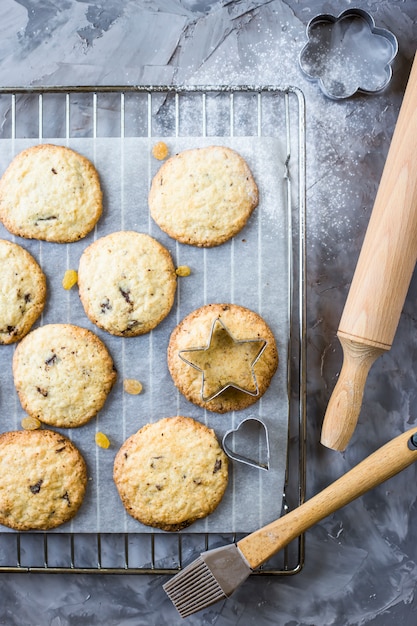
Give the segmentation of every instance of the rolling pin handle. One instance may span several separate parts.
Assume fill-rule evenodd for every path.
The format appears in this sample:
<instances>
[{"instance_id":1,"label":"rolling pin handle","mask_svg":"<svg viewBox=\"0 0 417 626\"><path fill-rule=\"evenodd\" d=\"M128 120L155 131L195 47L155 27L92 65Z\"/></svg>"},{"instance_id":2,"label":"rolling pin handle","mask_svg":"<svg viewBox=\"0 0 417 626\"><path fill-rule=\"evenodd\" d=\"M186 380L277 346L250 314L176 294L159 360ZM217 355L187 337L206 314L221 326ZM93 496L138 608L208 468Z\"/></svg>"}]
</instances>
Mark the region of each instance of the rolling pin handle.
<instances>
[{"instance_id":1,"label":"rolling pin handle","mask_svg":"<svg viewBox=\"0 0 417 626\"><path fill-rule=\"evenodd\" d=\"M374 362L385 350L380 347L373 346L345 337L337 333L343 350L343 366L327 408L322 427L321 442L326 447L341 451L345 450L354 431L359 417L366 380L370 369Z\"/></svg>"}]
</instances>

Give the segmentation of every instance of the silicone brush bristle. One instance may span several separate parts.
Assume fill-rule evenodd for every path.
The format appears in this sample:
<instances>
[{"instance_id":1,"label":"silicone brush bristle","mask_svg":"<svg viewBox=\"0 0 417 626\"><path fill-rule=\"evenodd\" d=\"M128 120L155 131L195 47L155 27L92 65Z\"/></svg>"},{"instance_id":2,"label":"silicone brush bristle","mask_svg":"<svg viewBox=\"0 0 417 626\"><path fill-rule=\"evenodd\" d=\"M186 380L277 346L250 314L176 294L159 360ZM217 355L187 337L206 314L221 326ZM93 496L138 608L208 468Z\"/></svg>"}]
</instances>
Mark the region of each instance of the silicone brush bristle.
<instances>
[{"instance_id":1,"label":"silicone brush bristle","mask_svg":"<svg viewBox=\"0 0 417 626\"><path fill-rule=\"evenodd\" d=\"M169 581L162 586L182 617L186 617L211 605L222 599L229 597L233 592L251 573L250 567L235 544L231 544L202 553L198 558L187 566Z\"/></svg>"}]
</instances>

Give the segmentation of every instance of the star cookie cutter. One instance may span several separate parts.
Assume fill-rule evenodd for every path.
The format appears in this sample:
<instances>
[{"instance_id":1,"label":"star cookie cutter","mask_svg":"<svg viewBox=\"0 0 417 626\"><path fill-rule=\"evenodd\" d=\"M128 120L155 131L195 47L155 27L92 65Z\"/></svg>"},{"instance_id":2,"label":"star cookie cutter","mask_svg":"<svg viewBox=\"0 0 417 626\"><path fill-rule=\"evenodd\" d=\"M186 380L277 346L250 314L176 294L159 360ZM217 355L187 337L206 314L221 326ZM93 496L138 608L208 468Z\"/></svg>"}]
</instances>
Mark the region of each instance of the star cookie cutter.
<instances>
[{"instance_id":1,"label":"star cookie cutter","mask_svg":"<svg viewBox=\"0 0 417 626\"><path fill-rule=\"evenodd\" d=\"M269 471L270 451L268 433L266 426L263 421L256 418L247 418L240 422L237 428L227 431L224 435L222 441L223 448L228 457L231 459L259 469Z\"/></svg>"},{"instance_id":2,"label":"star cookie cutter","mask_svg":"<svg viewBox=\"0 0 417 626\"><path fill-rule=\"evenodd\" d=\"M254 368L266 347L268 342L261 338L239 340L234 337L220 318L216 317L212 323L207 344L202 347L194 347L181 350L177 353L182 360L202 374L201 397L204 402L210 402L230 387L252 396L259 396L259 388L255 373ZM238 379L235 379L236 373L231 362L231 356L237 356L241 363L248 364L238 375Z\"/></svg>"},{"instance_id":3,"label":"star cookie cutter","mask_svg":"<svg viewBox=\"0 0 417 626\"><path fill-rule=\"evenodd\" d=\"M345 99L357 93L372 94L381 92L390 82L392 75L392 63L398 51L398 40L390 30L377 27L372 16L366 10L351 8L336 16L325 14L318 15L311 19L307 26L307 41L299 56L299 66L308 79L317 82L324 95L335 100Z\"/></svg>"}]
</instances>

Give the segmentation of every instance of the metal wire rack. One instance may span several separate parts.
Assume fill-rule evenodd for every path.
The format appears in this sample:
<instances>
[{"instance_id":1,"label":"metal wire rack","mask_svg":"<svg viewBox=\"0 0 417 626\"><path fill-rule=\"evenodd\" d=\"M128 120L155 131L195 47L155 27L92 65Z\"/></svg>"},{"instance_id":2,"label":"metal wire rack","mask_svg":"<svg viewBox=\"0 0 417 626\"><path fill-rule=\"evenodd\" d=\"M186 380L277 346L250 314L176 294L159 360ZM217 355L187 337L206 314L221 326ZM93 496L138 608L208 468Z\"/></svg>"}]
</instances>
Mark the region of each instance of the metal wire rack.
<instances>
[{"instance_id":1,"label":"metal wire rack","mask_svg":"<svg viewBox=\"0 0 417 626\"><path fill-rule=\"evenodd\" d=\"M285 179L287 209L291 225L290 263L292 268L289 303L290 327L288 369L289 420L287 461L282 515L304 502L306 465L305 439L306 417L305 399L306 389L305 342L306 319L305 156L305 108L303 95L297 88L254 85L249 86L133 86L0 88L0 147L2 139L32 138L41 142L51 137L66 139L85 137L151 137L215 136L284 137L286 146ZM113 533L109 534L45 533L24 533L0 532L0 572L85 573L118 573L173 574L198 553L219 544L240 539L235 533L224 533L220 535L187 533L169 534ZM304 540L302 535L254 575L290 575L298 573L303 567L305 557Z\"/></svg>"}]
</instances>

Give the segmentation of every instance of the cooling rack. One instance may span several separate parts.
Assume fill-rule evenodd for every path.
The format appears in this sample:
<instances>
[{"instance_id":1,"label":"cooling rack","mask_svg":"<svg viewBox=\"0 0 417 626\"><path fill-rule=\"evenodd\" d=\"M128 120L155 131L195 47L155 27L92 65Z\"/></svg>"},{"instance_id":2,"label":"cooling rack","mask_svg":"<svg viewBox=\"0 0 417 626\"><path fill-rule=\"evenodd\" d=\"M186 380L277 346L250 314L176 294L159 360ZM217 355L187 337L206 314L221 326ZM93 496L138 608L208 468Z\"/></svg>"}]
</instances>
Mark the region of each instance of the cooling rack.
<instances>
[{"instance_id":1,"label":"cooling rack","mask_svg":"<svg viewBox=\"0 0 417 626\"><path fill-rule=\"evenodd\" d=\"M177 137L280 137L285 144L286 156L283 170L276 173L283 178L290 241L289 250L290 281L288 302L290 326L287 369L288 423L287 459L282 504L282 515L303 502L305 493L306 456L305 447L306 410L305 405L306 383L305 346L306 317L305 158L305 107L303 93L296 88L258 85L240 86L108 86L8 88L0 88L0 139L19 140L23 138L43 142L51 138L60 138L64 141L88 138ZM26 533L0 532L0 571L14 572L135 573L173 574L197 554L218 544L237 540L240 536L235 533L102 533ZM253 575L292 575L300 571L305 560L304 539L302 535Z\"/></svg>"}]
</instances>

